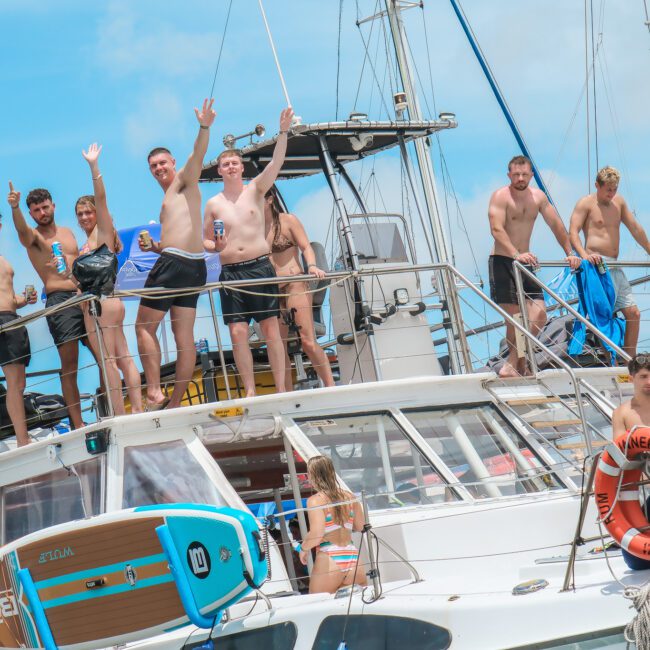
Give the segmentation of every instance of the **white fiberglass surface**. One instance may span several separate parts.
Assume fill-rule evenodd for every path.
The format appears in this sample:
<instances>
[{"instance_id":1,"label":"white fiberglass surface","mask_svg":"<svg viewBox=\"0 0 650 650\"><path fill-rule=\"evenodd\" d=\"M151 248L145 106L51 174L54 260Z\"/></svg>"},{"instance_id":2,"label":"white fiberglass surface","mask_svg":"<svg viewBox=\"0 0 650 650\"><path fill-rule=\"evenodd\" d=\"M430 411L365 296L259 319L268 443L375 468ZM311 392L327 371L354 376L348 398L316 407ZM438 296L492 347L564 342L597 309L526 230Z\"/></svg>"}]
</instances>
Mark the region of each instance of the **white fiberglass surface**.
<instances>
[{"instance_id":1,"label":"white fiberglass surface","mask_svg":"<svg viewBox=\"0 0 650 650\"><path fill-rule=\"evenodd\" d=\"M102 456L98 456L91 459L68 466L6 486L2 488L3 535L2 542L4 544L30 533L58 524L99 514L104 506L101 504L104 475Z\"/></svg>"},{"instance_id":2,"label":"white fiberglass surface","mask_svg":"<svg viewBox=\"0 0 650 650\"><path fill-rule=\"evenodd\" d=\"M123 496L123 507L128 508L144 505L174 503L195 503L222 506L227 505L214 484L182 440L166 442L124 447Z\"/></svg>"},{"instance_id":3,"label":"white fiberglass surface","mask_svg":"<svg viewBox=\"0 0 650 650\"><path fill-rule=\"evenodd\" d=\"M491 404L472 407L458 408L405 410L404 413L451 471L468 489L475 498L497 497L525 493L541 492L562 487L555 475L544 465L525 441Z\"/></svg>"},{"instance_id":4,"label":"white fiberglass surface","mask_svg":"<svg viewBox=\"0 0 650 650\"><path fill-rule=\"evenodd\" d=\"M459 498L409 440L388 413L373 413L369 414L337 416L328 418L297 421L299 426L321 453L331 458L338 474L354 493L365 492L369 507L374 510L405 505L454 501Z\"/></svg>"}]
</instances>

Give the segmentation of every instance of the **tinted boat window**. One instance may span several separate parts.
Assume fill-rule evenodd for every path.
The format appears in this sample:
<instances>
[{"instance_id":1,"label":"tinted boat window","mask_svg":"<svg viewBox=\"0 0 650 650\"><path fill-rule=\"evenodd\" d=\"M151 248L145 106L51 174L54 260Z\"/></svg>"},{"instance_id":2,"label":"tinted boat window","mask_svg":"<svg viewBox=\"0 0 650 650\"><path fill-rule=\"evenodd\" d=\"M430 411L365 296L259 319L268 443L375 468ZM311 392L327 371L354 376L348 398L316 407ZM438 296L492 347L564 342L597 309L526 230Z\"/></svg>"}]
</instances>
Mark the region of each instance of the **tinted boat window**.
<instances>
[{"instance_id":1,"label":"tinted boat window","mask_svg":"<svg viewBox=\"0 0 650 650\"><path fill-rule=\"evenodd\" d=\"M365 491L370 509L378 509L408 505L458 500L456 493L446 485L437 472L406 437L395 421L387 413L370 413L361 415L337 416L325 419L302 420L297 423L321 453L330 457L338 474L352 491L358 494Z\"/></svg>"},{"instance_id":2,"label":"tinted boat window","mask_svg":"<svg viewBox=\"0 0 650 650\"><path fill-rule=\"evenodd\" d=\"M338 647L343 638L343 629L345 625L345 641L348 648L356 650L426 650L445 650L451 645L451 633L442 627L415 619L393 616L365 615L352 615L348 617L341 615L327 617L320 625L312 650L330 650Z\"/></svg>"},{"instance_id":3,"label":"tinted boat window","mask_svg":"<svg viewBox=\"0 0 650 650\"><path fill-rule=\"evenodd\" d=\"M195 503L222 506L227 505L197 460L190 452L183 441L178 440L164 443L124 447L124 482L123 507L127 508L145 505L173 503Z\"/></svg>"},{"instance_id":4,"label":"tinted boat window","mask_svg":"<svg viewBox=\"0 0 650 650\"><path fill-rule=\"evenodd\" d=\"M27 534L58 524L99 514L102 510L103 457L98 457L74 464L69 471L63 468L7 486L2 489L2 503L4 515L4 544Z\"/></svg>"},{"instance_id":5,"label":"tinted boat window","mask_svg":"<svg viewBox=\"0 0 650 650\"><path fill-rule=\"evenodd\" d=\"M470 491L475 498L496 497L515 494L545 491L561 487L559 481L541 461L525 441L495 409L488 405L474 407L424 410L405 410L404 413L454 474Z\"/></svg>"},{"instance_id":6,"label":"tinted boat window","mask_svg":"<svg viewBox=\"0 0 650 650\"><path fill-rule=\"evenodd\" d=\"M296 626L292 623L286 623L242 632L214 639L215 648L222 650L293 650L297 635ZM198 641L184 644L181 650L191 650L201 648L206 641Z\"/></svg>"}]
</instances>

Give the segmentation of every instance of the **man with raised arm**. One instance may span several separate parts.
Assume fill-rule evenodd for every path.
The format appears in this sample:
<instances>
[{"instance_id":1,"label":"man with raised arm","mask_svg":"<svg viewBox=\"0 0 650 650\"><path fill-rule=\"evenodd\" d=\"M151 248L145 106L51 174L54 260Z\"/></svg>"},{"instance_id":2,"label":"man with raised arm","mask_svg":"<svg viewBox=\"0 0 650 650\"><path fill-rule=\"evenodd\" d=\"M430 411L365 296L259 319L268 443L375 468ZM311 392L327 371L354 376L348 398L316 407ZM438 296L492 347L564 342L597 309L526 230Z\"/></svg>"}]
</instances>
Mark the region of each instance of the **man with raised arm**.
<instances>
[{"instance_id":1,"label":"man with raised arm","mask_svg":"<svg viewBox=\"0 0 650 650\"><path fill-rule=\"evenodd\" d=\"M165 192L160 215L161 239L150 248L160 254L145 283L146 288L161 287L178 290L179 295L164 298L146 297L141 300L136 320L136 331L139 352L147 383L146 396L147 409L154 410L164 406L166 401L160 387L161 350L155 333L166 312L170 310L172 327L177 351L174 392L167 405L170 408L179 407L194 370L196 358L193 331L199 293L184 294L182 290L204 286L207 276L201 225L201 196L198 184L209 141L209 130L216 116L212 100L205 99L201 111L194 109L200 127L193 150L184 167L177 172L175 161L168 149L161 147L153 149L148 156L149 170ZM140 246L145 249L142 240Z\"/></svg>"},{"instance_id":2,"label":"man with raised arm","mask_svg":"<svg viewBox=\"0 0 650 650\"><path fill-rule=\"evenodd\" d=\"M73 262L79 255L76 239L69 228L58 226L55 222L55 207L50 192L45 189L34 189L27 195L26 202L30 215L37 224L36 228L30 227L26 222L19 205L21 195L10 182L8 200L12 210L13 221L21 243L26 248L30 261L43 282L47 297L46 308L59 305L77 294L77 285L70 277L70 270ZM78 305L48 315L46 319L61 361L61 384L71 426L77 428L83 426L79 392L77 384L78 358L78 342L87 343L83 313ZM59 272L52 262L53 256L52 246L53 242L59 242L66 267Z\"/></svg>"},{"instance_id":3,"label":"man with raised arm","mask_svg":"<svg viewBox=\"0 0 650 650\"><path fill-rule=\"evenodd\" d=\"M595 183L596 192L582 198L576 204L570 222L570 232L571 244L580 256L595 265L616 261L619 253L621 224L625 225L639 245L650 255L650 243L644 229L638 222L628 207L623 197L617 193L621 173L612 167L605 167L598 172ZM611 268L609 270L616 294L614 312L621 311L626 321L623 348L629 354L634 357L640 328L640 311L635 302L631 287L622 268ZM584 231L585 243L583 247L580 237L580 231Z\"/></svg>"},{"instance_id":4,"label":"man with raised arm","mask_svg":"<svg viewBox=\"0 0 650 650\"><path fill-rule=\"evenodd\" d=\"M495 242L489 260L490 293L493 300L509 314L514 316L520 313L517 297L513 264L516 260L532 271L538 264L536 255L530 251L530 242L536 218L540 212L566 255L566 260L572 268L577 268L581 260L572 254L568 233L557 212L543 191L529 186L533 177L532 162L526 156L516 156L508 163L508 174L510 184L499 189L492 194L488 210L491 232ZM523 287L526 295L526 305L531 334L537 335L546 322L547 317L541 287L522 274ZM509 354L499 373L500 377L514 377L528 373L524 357L519 358L515 336L515 328L507 322L506 327L506 338Z\"/></svg>"},{"instance_id":5,"label":"man with raised arm","mask_svg":"<svg viewBox=\"0 0 650 650\"><path fill-rule=\"evenodd\" d=\"M265 236L264 195L272 187L284 162L287 145L287 134L292 122L293 110L289 107L281 111L280 128L272 159L262 172L244 186L242 177L244 168L240 152L232 149L223 151L217 159L218 171L223 179L223 191L212 198L206 203L203 231L205 250L219 252L222 266L220 281L229 281L270 278L276 275L269 258L270 250ZM259 323L266 341L269 360L277 391L285 392L285 355L279 327L278 285L245 286L247 294L233 289L220 289L220 296L224 322L228 325L233 346L233 354L238 371L242 379L247 396L255 396L255 384L252 355L248 344L250 319ZM215 234L214 220L223 222L222 234Z\"/></svg>"},{"instance_id":6,"label":"man with raised arm","mask_svg":"<svg viewBox=\"0 0 650 650\"><path fill-rule=\"evenodd\" d=\"M628 363L628 370L634 389L633 397L616 408L612 415L612 434L613 440L636 426L650 426L650 353L643 353L634 356ZM623 558L629 568L636 570L650 569L650 561L639 558L622 548ZM645 503L646 517L649 513L650 496Z\"/></svg>"},{"instance_id":7,"label":"man with raised arm","mask_svg":"<svg viewBox=\"0 0 650 650\"><path fill-rule=\"evenodd\" d=\"M6 384L6 407L14 429L18 447L29 443L25 414L23 395L26 383L25 367L30 364L31 354L29 338L26 327L23 326L0 333L0 363ZM36 293L32 291L31 295L15 294L13 284L14 272L12 267L6 259L0 256L0 325L7 325L17 318L16 310L28 304L34 304L37 299Z\"/></svg>"}]
</instances>

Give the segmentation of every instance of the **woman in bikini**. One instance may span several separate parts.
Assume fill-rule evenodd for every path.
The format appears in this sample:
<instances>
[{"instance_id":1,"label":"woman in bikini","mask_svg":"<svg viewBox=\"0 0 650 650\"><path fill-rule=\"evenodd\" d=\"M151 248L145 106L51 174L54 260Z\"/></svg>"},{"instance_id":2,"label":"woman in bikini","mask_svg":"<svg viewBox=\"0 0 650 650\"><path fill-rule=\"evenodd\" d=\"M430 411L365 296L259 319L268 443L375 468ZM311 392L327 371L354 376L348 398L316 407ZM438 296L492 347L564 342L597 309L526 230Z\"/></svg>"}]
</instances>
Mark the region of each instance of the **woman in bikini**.
<instances>
[{"instance_id":1,"label":"woman in bikini","mask_svg":"<svg viewBox=\"0 0 650 650\"><path fill-rule=\"evenodd\" d=\"M125 409L122 391L121 370L127 389L132 413L142 412L142 402L140 374L130 354L123 328L125 309L120 298L107 298L101 302L102 312L99 321L106 355L105 364L113 408L116 415L125 414ZM81 196L76 202L75 210L79 225L87 236L87 240L80 250L81 254L90 252L105 244L113 253L120 253L122 245L108 210L105 187L97 164L102 147L92 143L87 152L81 152L89 165L93 184L94 195ZM99 359L99 347L93 318L89 313L86 303L83 307L85 323L90 346Z\"/></svg>"},{"instance_id":2,"label":"woman in bikini","mask_svg":"<svg viewBox=\"0 0 650 650\"><path fill-rule=\"evenodd\" d=\"M327 592L334 593L341 587L353 584L366 585L365 568L358 561L359 551L352 542L351 531L361 531L366 523L359 501L338 505L333 504L354 500L356 496L339 488L334 467L330 458L325 456L315 456L308 461L307 466L309 481L318 492L307 500L310 531L303 542L296 547L302 563L307 564L308 553L313 549L317 550L310 578L309 593Z\"/></svg>"},{"instance_id":3,"label":"woman in bikini","mask_svg":"<svg viewBox=\"0 0 650 650\"><path fill-rule=\"evenodd\" d=\"M278 277L304 274L299 255L301 251L307 263L307 272L319 278L324 277L325 272L316 265L315 254L302 224L295 215L282 212L273 187L265 196L265 212L266 236L271 252L271 261ZM295 309L294 316L300 335L303 349L324 386L335 386L329 361L324 351L318 343L315 336L312 306L312 295L307 293L308 287L307 282L288 282L279 285L279 292L289 296L280 299L280 308L282 312L290 312ZM288 391L292 385L291 364L288 354L286 342L290 333L284 319L280 318L281 335L285 343L285 359L286 377L285 386Z\"/></svg>"}]
</instances>

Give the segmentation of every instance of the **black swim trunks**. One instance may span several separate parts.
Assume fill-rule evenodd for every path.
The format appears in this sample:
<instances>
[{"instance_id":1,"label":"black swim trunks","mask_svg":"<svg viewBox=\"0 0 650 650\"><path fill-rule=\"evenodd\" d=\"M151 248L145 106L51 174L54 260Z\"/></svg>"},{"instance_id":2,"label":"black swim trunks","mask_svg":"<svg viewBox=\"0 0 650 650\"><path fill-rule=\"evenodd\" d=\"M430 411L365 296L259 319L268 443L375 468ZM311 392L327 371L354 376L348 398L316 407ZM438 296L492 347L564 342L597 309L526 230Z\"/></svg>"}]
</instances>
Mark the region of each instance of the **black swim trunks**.
<instances>
[{"instance_id":1,"label":"black swim trunks","mask_svg":"<svg viewBox=\"0 0 650 650\"><path fill-rule=\"evenodd\" d=\"M248 324L252 318L258 322L273 317L279 317L278 285L265 284L267 285L249 285L241 288L264 295L254 295L233 289L220 289L221 304L224 323L244 322ZM265 279L276 277L275 270L269 259L268 254L254 259L239 263L223 265L219 280L223 282L236 280Z\"/></svg>"},{"instance_id":2,"label":"black swim trunks","mask_svg":"<svg viewBox=\"0 0 650 650\"><path fill-rule=\"evenodd\" d=\"M49 329L57 347L71 341L79 341L87 346L87 339L83 313L80 306L76 305L67 308L61 311L57 311L51 314L46 317ZM60 304L77 295L77 291L57 291L47 294L46 307L51 307Z\"/></svg>"},{"instance_id":3,"label":"black swim trunks","mask_svg":"<svg viewBox=\"0 0 650 650\"><path fill-rule=\"evenodd\" d=\"M26 328L22 326L15 329L0 333L0 366L14 364L29 365L31 358L30 342ZM17 314L13 312L3 311L0 314L0 325L4 325L18 318Z\"/></svg>"},{"instance_id":4,"label":"black swim trunks","mask_svg":"<svg viewBox=\"0 0 650 650\"><path fill-rule=\"evenodd\" d=\"M182 289L200 287L206 284L207 277L207 270L205 258L188 258L167 251L163 251L151 270L144 285L145 288L157 288ZM139 305L166 312L173 306L196 308L199 296L199 292L175 296L166 296L158 298L143 297Z\"/></svg>"},{"instance_id":5,"label":"black swim trunks","mask_svg":"<svg viewBox=\"0 0 650 650\"><path fill-rule=\"evenodd\" d=\"M514 258L500 255L491 255L489 258L489 270L490 292L492 300L498 304L518 304L514 272L513 268ZM528 300L543 300L543 292L541 288L528 277L522 273L522 284ZM533 271L532 265L524 265L528 270Z\"/></svg>"}]
</instances>

